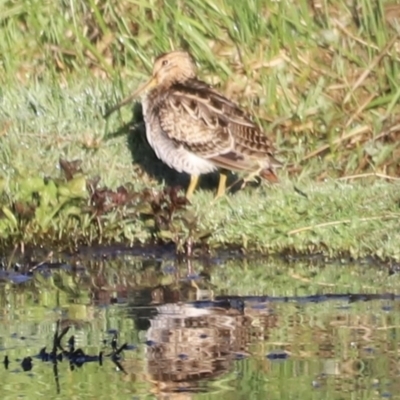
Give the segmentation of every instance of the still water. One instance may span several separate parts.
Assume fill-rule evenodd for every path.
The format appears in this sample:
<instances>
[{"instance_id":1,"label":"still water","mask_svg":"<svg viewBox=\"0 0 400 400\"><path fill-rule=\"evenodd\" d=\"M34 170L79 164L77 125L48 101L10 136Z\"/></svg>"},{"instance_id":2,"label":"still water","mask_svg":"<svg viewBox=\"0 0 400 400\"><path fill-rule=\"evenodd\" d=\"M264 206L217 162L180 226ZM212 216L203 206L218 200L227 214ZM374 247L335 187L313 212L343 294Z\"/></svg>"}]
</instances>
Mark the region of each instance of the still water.
<instances>
[{"instance_id":1,"label":"still water","mask_svg":"<svg viewBox=\"0 0 400 400\"><path fill-rule=\"evenodd\" d=\"M171 257L143 258L127 251L105 256L69 257L2 271L0 275L0 399L143 399L361 399L400 398L399 360L400 318L400 278L395 269L369 263L359 264L343 263L324 264L321 260L288 262L277 259L246 259L236 254L181 263ZM57 329L59 341L55 358L52 353Z\"/></svg>"}]
</instances>

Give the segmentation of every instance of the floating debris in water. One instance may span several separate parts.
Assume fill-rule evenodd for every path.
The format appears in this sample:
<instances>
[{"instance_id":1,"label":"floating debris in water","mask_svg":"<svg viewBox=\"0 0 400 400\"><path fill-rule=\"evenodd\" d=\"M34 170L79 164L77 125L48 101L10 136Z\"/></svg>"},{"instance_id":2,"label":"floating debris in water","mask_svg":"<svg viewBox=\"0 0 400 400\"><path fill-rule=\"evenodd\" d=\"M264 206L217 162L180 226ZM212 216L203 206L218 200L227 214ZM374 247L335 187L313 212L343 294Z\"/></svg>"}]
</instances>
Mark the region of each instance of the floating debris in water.
<instances>
[{"instance_id":1,"label":"floating debris in water","mask_svg":"<svg viewBox=\"0 0 400 400\"><path fill-rule=\"evenodd\" d=\"M283 360L288 358L289 356L289 354L283 351L273 351L275 352L268 353L266 356L267 359L272 360Z\"/></svg>"},{"instance_id":2,"label":"floating debris in water","mask_svg":"<svg viewBox=\"0 0 400 400\"><path fill-rule=\"evenodd\" d=\"M172 265L167 265L169 266L165 266L162 270L163 273L168 274L175 274L177 271L176 267Z\"/></svg>"},{"instance_id":3,"label":"floating debris in water","mask_svg":"<svg viewBox=\"0 0 400 400\"><path fill-rule=\"evenodd\" d=\"M138 346L134 345L130 345L126 344L124 350L132 350L130 351L135 350L139 349L138 348Z\"/></svg>"},{"instance_id":4,"label":"floating debris in water","mask_svg":"<svg viewBox=\"0 0 400 400\"><path fill-rule=\"evenodd\" d=\"M365 352L370 353L370 354L375 353L375 349L371 347L365 347L364 350Z\"/></svg>"},{"instance_id":5,"label":"floating debris in water","mask_svg":"<svg viewBox=\"0 0 400 400\"><path fill-rule=\"evenodd\" d=\"M32 358L30 357L26 357L22 360L21 365L21 366L25 372L32 370L33 366L32 362Z\"/></svg>"},{"instance_id":6,"label":"floating debris in water","mask_svg":"<svg viewBox=\"0 0 400 400\"><path fill-rule=\"evenodd\" d=\"M60 386L58 374L58 364L65 360L69 362L70 370L73 371L76 367L80 368L85 364L91 362L97 362L101 367L103 364L103 351L100 351L98 355L92 355L86 354L81 348L75 348L75 338L73 334L67 341L68 349L66 349L62 346L61 342L71 327L67 326L59 332L60 326L60 321L57 321L56 331L54 333L52 350L48 352L44 346L34 358L44 362L51 362L53 365L53 371L57 388L57 393L60 394ZM111 352L106 356L117 366L118 370L126 373L120 362L122 358L121 352L125 350L136 350L137 346L125 343L119 347L117 342L118 334L116 330L109 330L114 332L111 344ZM33 359L28 356L23 358L20 364L24 372L33 370ZM3 363L6 370L9 368L10 362L8 355L4 357ZM108 342L104 340L104 345ZM14 337L18 335L13 334Z\"/></svg>"},{"instance_id":7,"label":"floating debris in water","mask_svg":"<svg viewBox=\"0 0 400 400\"><path fill-rule=\"evenodd\" d=\"M242 360L250 356L248 355L250 354L245 353L237 352L235 353L234 354L234 359L237 360Z\"/></svg>"}]
</instances>

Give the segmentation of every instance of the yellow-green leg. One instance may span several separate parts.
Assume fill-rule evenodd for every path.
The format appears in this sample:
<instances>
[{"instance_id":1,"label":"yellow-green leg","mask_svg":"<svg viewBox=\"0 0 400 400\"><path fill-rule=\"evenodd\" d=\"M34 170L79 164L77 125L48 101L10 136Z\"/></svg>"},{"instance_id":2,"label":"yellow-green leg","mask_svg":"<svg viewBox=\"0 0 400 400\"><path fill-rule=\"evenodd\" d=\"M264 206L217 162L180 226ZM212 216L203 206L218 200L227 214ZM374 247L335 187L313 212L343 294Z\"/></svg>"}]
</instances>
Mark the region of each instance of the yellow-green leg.
<instances>
[{"instance_id":1,"label":"yellow-green leg","mask_svg":"<svg viewBox=\"0 0 400 400\"><path fill-rule=\"evenodd\" d=\"M192 197L194 190L195 190L198 183L199 177L198 175L191 175L190 180L190 182L188 188L186 192L186 198L189 199Z\"/></svg>"},{"instance_id":2,"label":"yellow-green leg","mask_svg":"<svg viewBox=\"0 0 400 400\"><path fill-rule=\"evenodd\" d=\"M264 168L260 166L259 169L256 170L248 174L243 180L243 182L241 188L243 189L249 181L250 182L254 180L254 178L255 178L260 175L261 172Z\"/></svg>"},{"instance_id":3,"label":"yellow-green leg","mask_svg":"<svg viewBox=\"0 0 400 400\"><path fill-rule=\"evenodd\" d=\"M217 192L216 197L217 198L221 197L225 195L227 178L227 172L225 171L220 171L219 181L218 188Z\"/></svg>"}]
</instances>

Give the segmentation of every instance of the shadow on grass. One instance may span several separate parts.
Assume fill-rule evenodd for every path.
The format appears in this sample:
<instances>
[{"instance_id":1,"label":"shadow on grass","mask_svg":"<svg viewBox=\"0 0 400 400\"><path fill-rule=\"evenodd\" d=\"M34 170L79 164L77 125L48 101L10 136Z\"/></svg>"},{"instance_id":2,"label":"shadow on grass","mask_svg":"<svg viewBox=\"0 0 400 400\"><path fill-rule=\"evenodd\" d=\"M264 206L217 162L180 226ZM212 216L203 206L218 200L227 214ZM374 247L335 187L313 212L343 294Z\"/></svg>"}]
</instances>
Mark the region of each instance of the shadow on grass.
<instances>
[{"instance_id":1,"label":"shadow on grass","mask_svg":"<svg viewBox=\"0 0 400 400\"><path fill-rule=\"evenodd\" d=\"M185 189L188 187L190 179L189 175L185 173L180 173L172 169L162 162L156 155L148 143L145 131L145 126L142 111L142 107L140 103L135 103L132 109L132 119L127 123L122 126L116 131L108 134L107 139L123 136L127 136L127 144L132 156L133 162L139 164L142 170L153 179L168 186L179 186ZM209 173L211 174L202 175L200 179L198 189L212 191L216 191L218 185L219 173ZM239 190L242 182L238 182L238 176L233 173L229 173L227 187L234 185L230 191L232 194Z\"/></svg>"}]
</instances>

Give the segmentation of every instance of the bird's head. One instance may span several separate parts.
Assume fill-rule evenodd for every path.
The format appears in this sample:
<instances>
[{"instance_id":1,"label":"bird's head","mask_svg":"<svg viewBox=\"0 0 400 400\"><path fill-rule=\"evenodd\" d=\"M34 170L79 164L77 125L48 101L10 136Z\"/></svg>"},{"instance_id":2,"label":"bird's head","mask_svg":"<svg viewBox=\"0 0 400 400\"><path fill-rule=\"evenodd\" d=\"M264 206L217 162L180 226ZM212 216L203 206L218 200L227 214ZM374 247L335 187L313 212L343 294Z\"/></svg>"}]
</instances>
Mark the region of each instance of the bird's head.
<instances>
[{"instance_id":1,"label":"bird's head","mask_svg":"<svg viewBox=\"0 0 400 400\"><path fill-rule=\"evenodd\" d=\"M157 57L154 64L151 78L142 86L137 89L134 93L130 95L106 113L106 117L110 114L140 95L141 94L150 90L156 87L164 88L166 89L176 83L180 83L196 76L196 67L194 62L189 53L182 51L175 51L163 54Z\"/></svg>"}]
</instances>

